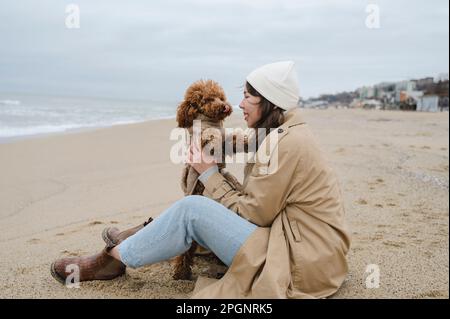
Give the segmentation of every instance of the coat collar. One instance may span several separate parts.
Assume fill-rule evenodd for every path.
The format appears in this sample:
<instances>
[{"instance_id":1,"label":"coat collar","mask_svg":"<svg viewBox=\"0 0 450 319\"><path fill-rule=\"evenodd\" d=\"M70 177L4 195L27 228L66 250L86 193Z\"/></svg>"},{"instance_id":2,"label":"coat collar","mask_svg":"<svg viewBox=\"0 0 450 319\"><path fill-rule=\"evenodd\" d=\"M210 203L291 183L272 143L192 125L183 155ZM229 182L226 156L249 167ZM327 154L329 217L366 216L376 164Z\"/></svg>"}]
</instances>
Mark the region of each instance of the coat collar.
<instances>
[{"instance_id":1,"label":"coat collar","mask_svg":"<svg viewBox=\"0 0 450 319\"><path fill-rule=\"evenodd\" d=\"M283 124L271 131L270 135L267 135L261 144L262 145L270 140L275 141L275 143L268 143L271 155L275 149L277 149L278 144L281 139L285 137L288 133L290 128L299 125L307 123L304 121L299 108L295 108L290 110L285 113L285 119ZM256 154L252 154L250 157L249 163L252 163L255 159ZM257 152L266 152L267 149L263 147L260 147ZM274 140L269 137L273 135L278 135Z\"/></svg>"},{"instance_id":2,"label":"coat collar","mask_svg":"<svg viewBox=\"0 0 450 319\"><path fill-rule=\"evenodd\" d=\"M280 128L287 129L293 126L304 124L306 123L303 118L302 113L300 108L295 108L290 110L285 113L285 119L284 123L280 126Z\"/></svg>"}]
</instances>

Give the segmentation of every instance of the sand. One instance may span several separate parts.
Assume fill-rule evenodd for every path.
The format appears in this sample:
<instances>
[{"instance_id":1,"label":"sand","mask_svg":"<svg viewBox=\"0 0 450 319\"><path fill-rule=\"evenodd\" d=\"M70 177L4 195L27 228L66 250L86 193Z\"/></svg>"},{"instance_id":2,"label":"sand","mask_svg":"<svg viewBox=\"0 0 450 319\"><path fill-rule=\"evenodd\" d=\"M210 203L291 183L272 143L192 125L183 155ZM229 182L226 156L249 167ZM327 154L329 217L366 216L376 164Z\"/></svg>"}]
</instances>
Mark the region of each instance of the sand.
<instances>
[{"instance_id":1,"label":"sand","mask_svg":"<svg viewBox=\"0 0 450 319\"><path fill-rule=\"evenodd\" d=\"M55 135L0 144L0 298L186 298L191 295L194 281L172 281L170 263L163 262L136 270L128 269L126 275L111 281L81 283L80 289L67 289L50 276L49 265L57 257L98 252L103 246L100 235L103 228L112 225L122 228L134 225L159 214L172 203L182 197L179 181L182 164L171 164L168 153L174 142L169 140L169 132L175 125L175 120L160 120L76 133ZM449 113L427 113L331 109L327 110L304 110L305 118L316 136L328 160L338 175L344 196L348 222L353 238L351 250L348 256L350 270L348 278L334 298L449 298L449 172ZM367 266L375 263L380 271L379 288L367 286ZM226 127L246 127L239 114L226 121ZM207 261L198 259L194 271L196 276L207 271ZM242 164L229 165L229 170L242 180Z\"/></svg>"}]
</instances>

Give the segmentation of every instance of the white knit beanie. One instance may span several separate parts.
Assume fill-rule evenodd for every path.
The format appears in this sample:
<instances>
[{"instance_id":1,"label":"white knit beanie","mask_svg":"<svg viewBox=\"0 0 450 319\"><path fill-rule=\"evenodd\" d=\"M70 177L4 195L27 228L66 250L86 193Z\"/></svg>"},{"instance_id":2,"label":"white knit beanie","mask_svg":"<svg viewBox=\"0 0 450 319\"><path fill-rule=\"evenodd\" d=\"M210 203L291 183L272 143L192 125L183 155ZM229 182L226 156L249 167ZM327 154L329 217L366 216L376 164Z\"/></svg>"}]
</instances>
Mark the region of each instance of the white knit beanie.
<instances>
[{"instance_id":1,"label":"white knit beanie","mask_svg":"<svg viewBox=\"0 0 450 319\"><path fill-rule=\"evenodd\" d=\"M274 63L267 64L258 68L249 74L246 79L249 84L268 100L277 106L285 110L289 110L297 107L299 99L299 87L297 75L294 68L295 64L291 61L282 61Z\"/></svg>"}]
</instances>

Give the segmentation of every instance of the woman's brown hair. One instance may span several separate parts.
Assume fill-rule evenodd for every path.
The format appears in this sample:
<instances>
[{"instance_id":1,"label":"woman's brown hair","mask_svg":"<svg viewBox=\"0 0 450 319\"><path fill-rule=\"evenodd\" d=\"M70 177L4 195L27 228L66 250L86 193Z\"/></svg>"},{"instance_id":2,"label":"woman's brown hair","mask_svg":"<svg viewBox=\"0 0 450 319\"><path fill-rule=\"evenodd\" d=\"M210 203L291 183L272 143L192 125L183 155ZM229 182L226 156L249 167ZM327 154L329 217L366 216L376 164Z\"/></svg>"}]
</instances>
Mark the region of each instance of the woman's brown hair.
<instances>
[{"instance_id":1,"label":"woman's brown hair","mask_svg":"<svg viewBox=\"0 0 450 319\"><path fill-rule=\"evenodd\" d=\"M264 128L266 131L265 137L269 134L271 130L280 126L284 121L284 110L278 107L274 104L268 100L257 91L250 83L246 82L245 86L249 94L256 97L260 97L261 101L259 104L261 111L261 119L253 126L256 130L256 137L258 142L256 147L258 148L263 139L260 140L258 137L258 129Z\"/></svg>"}]
</instances>

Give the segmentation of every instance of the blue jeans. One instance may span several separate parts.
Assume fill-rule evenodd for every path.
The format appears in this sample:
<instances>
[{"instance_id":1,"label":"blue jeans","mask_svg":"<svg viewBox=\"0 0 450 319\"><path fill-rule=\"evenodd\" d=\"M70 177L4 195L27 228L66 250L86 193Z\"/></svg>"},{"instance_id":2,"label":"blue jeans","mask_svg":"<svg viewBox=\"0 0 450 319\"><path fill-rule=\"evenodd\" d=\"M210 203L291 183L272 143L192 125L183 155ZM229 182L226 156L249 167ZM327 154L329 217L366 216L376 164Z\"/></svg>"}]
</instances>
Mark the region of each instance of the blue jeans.
<instances>
[{"instance_id":1,"label":"blue jeans","mask_svg":"<svg viewBox=\"0 0 450 319\"><path fill-rule=\"evenodd\" d=\"M189 249L193 240L210 250L228 266L230 266L235 255L246 240L257 227L216 201L203 196L193 195L183 198L172 205L145 227L122 242L118 247L122 262L131 268L135 268L169 259L182 254Z\"/></svg>"}]
</instances>

